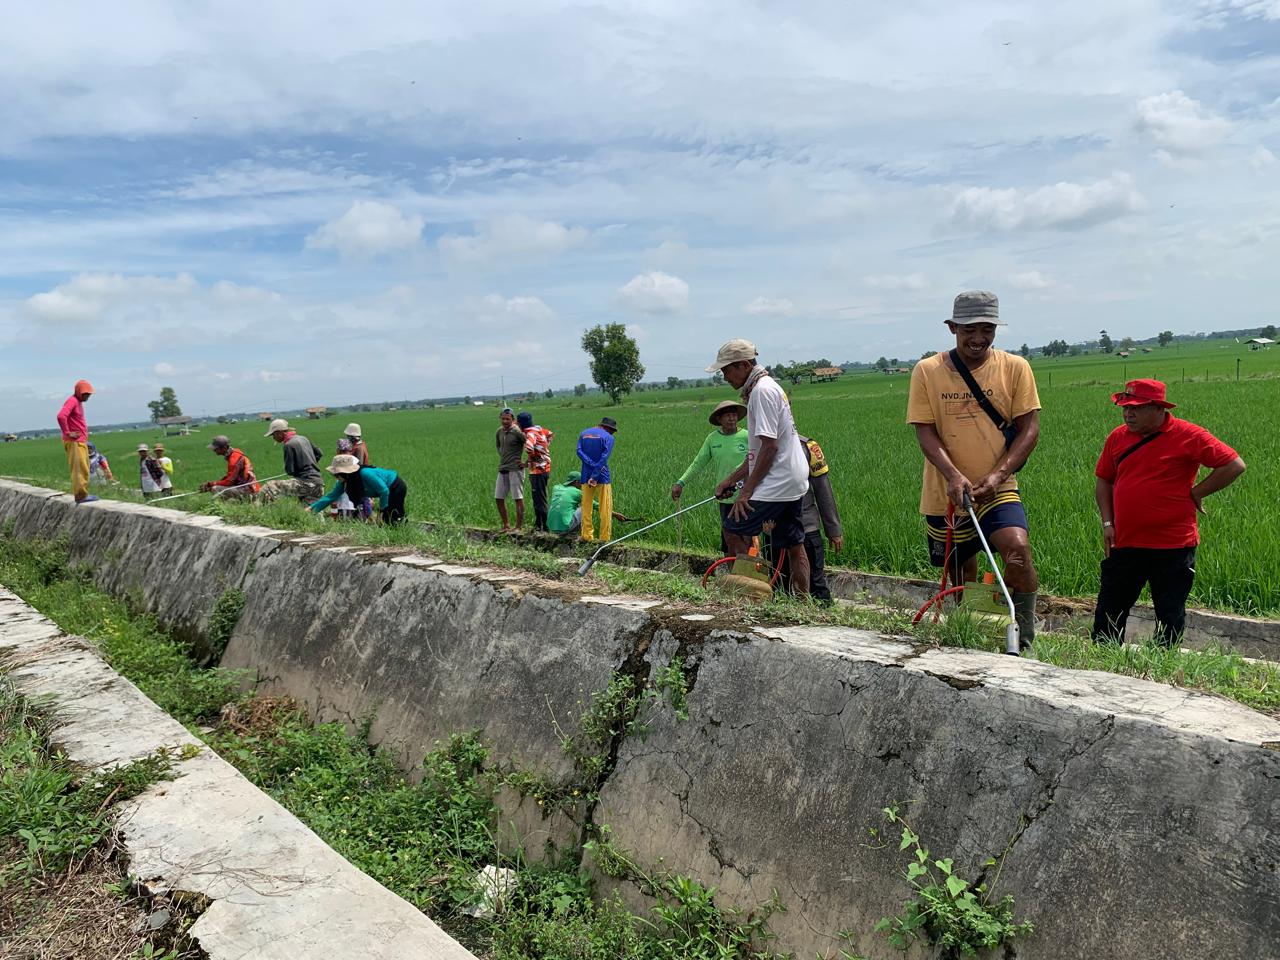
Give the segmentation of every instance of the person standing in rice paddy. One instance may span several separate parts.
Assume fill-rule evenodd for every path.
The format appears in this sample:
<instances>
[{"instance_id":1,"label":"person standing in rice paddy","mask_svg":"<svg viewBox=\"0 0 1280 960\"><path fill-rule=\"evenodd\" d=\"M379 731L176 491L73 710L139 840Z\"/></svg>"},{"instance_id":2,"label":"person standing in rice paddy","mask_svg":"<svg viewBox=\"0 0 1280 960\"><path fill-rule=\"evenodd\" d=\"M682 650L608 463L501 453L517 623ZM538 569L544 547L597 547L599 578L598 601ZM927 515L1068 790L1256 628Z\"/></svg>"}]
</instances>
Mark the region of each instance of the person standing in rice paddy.
<instances>
[{"instance_id":1,"label":"person standing in rice paddy","mask_svg":"<svg viewBox=\"0 0 1280 960\"><path fill-rule=\"evenodd\" d=\"M108 458L97 449L94 443L90 442L87 446L89 458L90 481L94 484L116 483L110 467Z\"/></svg>"},{"instance_id":2,"label":"person standing in rice paddy","mask_svg":"<svg viewBox=\"0 0 1280 960\"><path fill-rule=\"evenodd\" d=\"M548 532L548 483L552 465L549 446L554 436L552 431L534 423L532 415L526 411L521 411L517 417L517 423L526 436L525 456L528 469L535 514L534 531Z\"/></svg>"},{"instance_id":3,"label":"person standing in rice paddy","mask_svg":"<svg viewBox=\"0 0 1280 960\"><path fill-rule=\"evenodd\" d=\"M1170 414L1175 405L1167 400L1165 384L1155 379L1130 380L1123 391L1112 395L1112 402L1122 408L1124 423L1109 434L1095 468L1095 497L1101 517L1104 555L1092 634L1093 641L1123 642L1129 612L1144 587L1149 585L1156 618L1155 641L1168 648L1177 644L1185 631L1186 603L1194 580L1196 552L1199 541L1197 513L1204 514L1203 498L1228 486L1244 473L1247 466L1235 450L1203 428ZM1196 483L1201 466L1212 472Z\"/></svg>"},{"instance_id":4,"label":"person standing in rice paddy","mask_svg":"<svg viewBox=\"0 0 1280 960\"><path fill-rule=\"evenodd\" d=\"M971 501L985 537L1004 562L1003 576L1012 594L1021 642L1025 648L1033 642L1038 579L1031 552L1027 519L1015 473L1027 462L1038 441L1040 404L1034 374L1025 358L993 348L997 327L1007 325L1000 319L997 295L987 291L967 291L955 297L951 319L944 321L955 338L955 349L920 360L912 370L907 416L925 460L919 512L925 516L927 540L932 563L939 568L945 564L949 524L952 529L951 573L957 584L976 580L980 542L964 505L966 497ZM976 394L966 381L966 374L976 383ZM948 505L955 513L949 522Z\"/></svg>"},{"instance_id":5,"label":"person standing in rice paddy","mask_svg":"<svg viewBox=\"0 0 1280 960\"><path fill-rule=\"evenodd\" d=\"M687 483L709 464L712 469L713 485L717 485L741 466L746 459L748 451L748 431L741 426L747 414L747 408L739 402L727 400L717 405L708 417L709 423L716 428L704 440L693 460L671 488L671 500L678 502ZM721 550L727 554L728 547L723 530L723 525L732 506L730 502L721 501L719 505L721 520Z\"/></svg>"},{"instance_id":6,"label":"person standing in rice paddy","mask_svg":"<svg viewBox=\"0 0 1280 960\"><path fill-rule=\"evenodd\" d=\"M139 458L139 473L141 492L145 500L157 495L162 491L161 480L164 475L163 469L150 452L148 446L144 443L136 447Z\"/></svg>"},{"instance_id":7,"label":"person standing in rice paddy","mask_svg":"<svg viewBox=\"0 0 1280 960\"><path fill-rule=\"evenodd\" d=\"M522 534L525 508L523 486L525 464L522 459L525 448L526 436L516 424L514 412L507 406L500 411L500 425L495 436L495 444L499 459L499 463L494 495L498 513L502 523L501 533L512 532L506 501L509 497L514 501L516 516L514 533Z\"/></svg>"},{"instance_id":8,"label":"person standing in rice paddy","mask_svg":"<svg viewBox=\"0 0 1280 960\"><path fill-rule=\"evenodd\" d=\"M172 476L174 472L173 460L167 456L163 442L157 442L153 449L155 459L162 469L161 486L162 491L169 491L173 490Z\"/></svg>"},{"instance_id":9,"label":"person standing in rice paddy","mask_svg":"<svg viewBox=\"0 0 1280 960\"><path fill-rule=\"evenodd\" d=\"M70 473L73 496L76 504L97 501L98 497L89 493L89 478L88 427L83 405L95 392L89 380L81 379L75 383L72 394L64 403L57 414L57 418Z\"/></svg>"},{"instance_id":10,"label":"person standing in rice paddy","mask_svg":"<svg viewBox=\"0 0 1280 960\"><path fill-rule=\"evenodd\" d=\"M614 435L617 430L617 423L612 417L602 417L598 425L583 430L578 439L577 454L581 464L580 472L583 491L581 529L581 540L592 543L596 538L593 514L598 504L599 511L599 540L607 543L611 538L612 522L613 518L611 476L609 461L614 448Z\"/></svg>"}]
</instances>

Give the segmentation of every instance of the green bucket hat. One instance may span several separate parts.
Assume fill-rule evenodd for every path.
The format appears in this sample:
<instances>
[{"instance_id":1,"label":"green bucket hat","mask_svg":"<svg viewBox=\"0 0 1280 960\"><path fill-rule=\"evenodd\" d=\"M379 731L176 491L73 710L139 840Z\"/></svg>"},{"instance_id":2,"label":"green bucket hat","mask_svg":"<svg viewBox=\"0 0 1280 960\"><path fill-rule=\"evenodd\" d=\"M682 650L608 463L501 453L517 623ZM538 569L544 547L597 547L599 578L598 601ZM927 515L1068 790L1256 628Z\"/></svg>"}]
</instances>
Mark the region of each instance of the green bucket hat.
<instances>
[{"instance_id":1,"label":"green bucket hat","mask_svg":"<svg viewBox=\"0 0 1280 960\"><path fill-rule=\"evenodd\" d=\"M565 484L568 485L581 482L581 473L578 471L571 471L565 479Z\"/></svg>"}]
</instances>

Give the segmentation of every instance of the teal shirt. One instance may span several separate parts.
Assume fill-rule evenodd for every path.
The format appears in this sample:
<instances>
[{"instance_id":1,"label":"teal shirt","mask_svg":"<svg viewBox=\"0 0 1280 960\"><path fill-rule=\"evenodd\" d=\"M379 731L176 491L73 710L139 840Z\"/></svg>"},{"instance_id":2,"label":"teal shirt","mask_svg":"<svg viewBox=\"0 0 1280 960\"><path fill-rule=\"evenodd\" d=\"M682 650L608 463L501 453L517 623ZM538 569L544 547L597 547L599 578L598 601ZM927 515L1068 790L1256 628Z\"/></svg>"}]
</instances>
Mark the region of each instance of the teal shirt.
<instances>
[{"instance_id":1,"label":"teal shirt","mask_svg":"<svg viewBox=\"0 0 1280 960\"><path fill-rule=\"evenodd\" d=\"M386 509L389 502L390 487L398 479L398 474L393 470L375 467L365 467L360 471L366 495L379 500L379 509ZM320 512L341 496L344 491L344 482L339 478L328 493L309 507L312 512Z\"/></svg>"},{"instance_id":2,"label":"teal shirt","mask_svg":"<svg viewBox=\"0 0 1280 960\"><path fill-rule=\"evenodd\" d=\"M692 462L677 482L683 486L708 463L712 464L716 484L724 480L740 467L747 457L748 447L748 431L741 427L734 435L727 435L718 429L709 434Z\"/></svg>"}]
</instances>

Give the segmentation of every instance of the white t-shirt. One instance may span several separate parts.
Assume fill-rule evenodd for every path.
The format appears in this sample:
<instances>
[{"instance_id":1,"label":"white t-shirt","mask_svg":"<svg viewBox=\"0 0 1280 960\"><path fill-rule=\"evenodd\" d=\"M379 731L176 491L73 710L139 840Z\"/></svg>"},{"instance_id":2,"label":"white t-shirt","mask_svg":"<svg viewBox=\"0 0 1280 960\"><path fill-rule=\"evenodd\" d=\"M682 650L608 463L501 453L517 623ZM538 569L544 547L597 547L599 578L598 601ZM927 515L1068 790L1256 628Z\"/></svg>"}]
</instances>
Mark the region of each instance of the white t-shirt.
<instances>
[{"instance_id":1,"label":"white t-shirt","mask_svg":"<svg viewBox=\"0 0 1280 960\"><path fill-rule=\"evenodd\" d=\"M782 388L769 376L763 376L754 387L748 399L748 427L749 431L748 460L749 473L754 466L761 444L761 438L768 437L777 440L777 453L768 473L752 495L751 500L770 502L788 502L801 499L808 489L809 466L803 445L799 442L788 400Z\"/></svg>"}]
</instances>

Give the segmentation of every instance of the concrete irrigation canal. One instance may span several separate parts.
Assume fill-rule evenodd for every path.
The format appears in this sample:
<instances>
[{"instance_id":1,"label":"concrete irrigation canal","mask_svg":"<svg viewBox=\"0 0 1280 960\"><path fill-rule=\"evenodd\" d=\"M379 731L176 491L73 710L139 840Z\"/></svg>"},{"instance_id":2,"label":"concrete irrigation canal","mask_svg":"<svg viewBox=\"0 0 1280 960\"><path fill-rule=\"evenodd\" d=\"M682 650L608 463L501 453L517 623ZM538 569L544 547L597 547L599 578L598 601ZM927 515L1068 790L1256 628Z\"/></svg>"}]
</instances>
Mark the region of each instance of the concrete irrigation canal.
<instances>
[{"instance_id":1,"label":"concrete irrigation canal","mask_svg":"<svg viewBox=\"0 0 1280 960\"><path fill-rule=\"evenodd\" d=\"M747 627L727 612L610 595L524 573L458 565L403 551L329 546L314 539L141 505L105 502L79 508L53 491L0 482L0 521L19 539L67 539L71 555L110 594L126 596L226 666L254 671L267 688L296 697L318 718L373 718L372 736L411 763L454 732L478 730L495 762L555 786L576 776L564 745L593 695L621 676L653 681L676 663L686 689L684 711L653 710L642 726L618 729L601 761L597 798L583 813L634 859L701 879L729 903L758 904L775 894L787 909L771 919L778 949L834 955L836 931L858 931L848 948L879 957L892 953L873 926L901 908L903 856L897 846L868 841L884 807L899 804L918 833L969 878L994 873L1036 931L1000 954L1025 958L1157 960L1172 957L1266 958L1280 956L1280 722L1222 698L1104 673L1066 670L1029 660L934 647L843 627ZM211 903L192 931L210 957L459 957L468 955L415 910L350 866L207 749L178 765L180 776L133 800L126 833L135 873L154 884L204 893ZM0 601L0 651L20 689L52 695L58 737L73 756L91 767L193 739L88 651L7 594ZM510 790L502 811L526 851L578 844L581 825ZM211 631L215 609L229 590L244 594L239 620ZM641 891L624 880L612 881L635 911L645 909Z\"/></svg>"}]
</instances>

